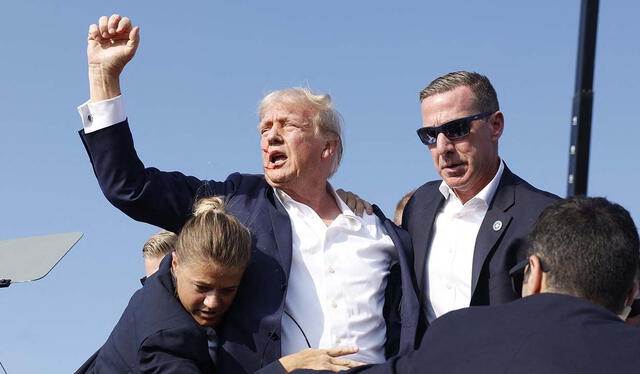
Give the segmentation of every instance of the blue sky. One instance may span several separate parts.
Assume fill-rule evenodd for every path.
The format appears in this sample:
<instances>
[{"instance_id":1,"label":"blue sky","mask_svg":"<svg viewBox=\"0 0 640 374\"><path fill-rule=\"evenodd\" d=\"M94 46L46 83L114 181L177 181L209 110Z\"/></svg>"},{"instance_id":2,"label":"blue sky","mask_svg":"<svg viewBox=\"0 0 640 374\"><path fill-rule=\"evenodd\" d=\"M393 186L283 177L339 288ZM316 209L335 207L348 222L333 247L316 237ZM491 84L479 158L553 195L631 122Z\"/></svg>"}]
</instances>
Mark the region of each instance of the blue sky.
<instances>
[{"instance_id":1,"label":"blue sky","mask_svg":"<svg viewBox=\"0 0 640 374\"><path fill-rule=\"evenodd\" d=\"M271 90L302 85L331 95L345 122L345 157L332 185L355 191L391 214L396 201L406 192L436 177L429 155L414 133L421 123L417 93L436 77L454 70L474 70L487 75L495 85L506 120L499 152L512 170L538 187L565 196L568 165L569 130L574 84L580 1L408 1L402 2L348 1L300 2L195 1L178 3L115 1L104 4L81 1L24 1L0 4L3 20L0 24L0 103L3 135L0 139L0 239L83 230L85 236L45 279L0 289L0 359L9 373L71 373L105 341L144 272L140 247L157 228L133 221L112 207L102 196L77 133L81 126L75 107L87 99L86 34L88 25L113 12L129 16L141 29L141 47L124 74L122 87L139 155L147 165L210 179L223 179L233 171L260 173L256 107L261 97ZM601 3L597 53L589 194L609 197L629 209L637 222L640 218L638 147L637 93L640 81L636 69L640 64L638 4L630 0Z\"/></svg>"}]
</instances>

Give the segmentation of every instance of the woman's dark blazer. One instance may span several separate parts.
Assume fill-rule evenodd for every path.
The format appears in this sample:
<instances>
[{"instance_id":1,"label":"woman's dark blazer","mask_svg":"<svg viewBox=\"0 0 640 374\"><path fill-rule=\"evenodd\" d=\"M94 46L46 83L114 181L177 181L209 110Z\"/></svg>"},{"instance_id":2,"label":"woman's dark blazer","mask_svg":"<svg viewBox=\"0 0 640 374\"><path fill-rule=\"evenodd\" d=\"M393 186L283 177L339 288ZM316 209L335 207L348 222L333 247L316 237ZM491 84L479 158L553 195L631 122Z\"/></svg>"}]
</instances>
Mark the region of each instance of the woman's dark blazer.
<instances>
[{"instance_id":1,"label":"woman's dark blazer","mask_svg":"<svg viewBox=\"0 0 640 374\"><path fill-rule=\"evenodd\" d=\"M158 271L146 280L144 286L133 295L125 311L106 342L76 373L210 373L214 372L214 366L209 355L206 332L183 307L175 295L175 289L171 271L171 255L167 255L163 260Z\"/></svg>"}]
</instances>

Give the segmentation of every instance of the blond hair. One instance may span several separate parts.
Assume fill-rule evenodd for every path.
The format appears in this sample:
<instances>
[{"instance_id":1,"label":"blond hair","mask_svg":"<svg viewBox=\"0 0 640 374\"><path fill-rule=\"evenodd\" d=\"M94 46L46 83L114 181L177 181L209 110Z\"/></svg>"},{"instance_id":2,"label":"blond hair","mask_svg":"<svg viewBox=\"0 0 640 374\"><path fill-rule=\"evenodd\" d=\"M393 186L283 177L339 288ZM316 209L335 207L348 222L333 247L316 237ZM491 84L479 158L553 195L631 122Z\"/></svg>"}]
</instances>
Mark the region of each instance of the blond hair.
<instances>
[{"instance_id":1,"label":"blond hair","mask_svg":"<svg viewBox=\"0 0 640 374\"><path fill-rule=\"evenodd\" d=\"M282 90L274 91L266 95L261 101L258 108L258 113L261 120L265 110L274 103L281 103L299 105L311 109L315 112L310 119L313 126L317 134L328 140L337 140L337 145L335 154L333 158L329 177L333 175L337 170L341 161L343 152L343 142L341 137L342 131L342 118L338 111L333 108L330 95L326 94L315 94L308 88L296 87Z\"/></svg>"},{"instance_id":2,"label":"blond hair","mask_svg":"<svg viewBox=\"0 0 640 374\"><path fill-rule=\"evenodd\" d=\"M180 263L191 263L205 261L212 261L219 265L227 267L238 267L245 268L250 261L252 241L249 230L238 221L236 217L227 213L225 203L221 197L208 197L196 201L193 208L193 216L186 223L179 234L175 251Z\"/></svg>"},{"instance_id":3,"label":"blond hair","mask_svg":"<svg viewBox=\"0 0 640 374\"><path fill-rule=\"evenodd\" d=\"M151 236L144 245L142 249L143 257L146 258L154 258L163 257L174 250L177 240L177 235L171 232L163 230Z\"/></svg>"}]
</instances>

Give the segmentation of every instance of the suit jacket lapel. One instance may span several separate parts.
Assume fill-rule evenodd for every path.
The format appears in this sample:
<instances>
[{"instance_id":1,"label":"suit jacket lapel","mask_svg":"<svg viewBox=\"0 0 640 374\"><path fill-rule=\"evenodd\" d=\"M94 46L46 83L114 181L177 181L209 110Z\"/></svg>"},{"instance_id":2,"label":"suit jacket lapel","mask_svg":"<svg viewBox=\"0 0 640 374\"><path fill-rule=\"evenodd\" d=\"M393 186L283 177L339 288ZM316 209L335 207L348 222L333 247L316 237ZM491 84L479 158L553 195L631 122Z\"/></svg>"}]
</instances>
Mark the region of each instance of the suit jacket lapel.
<instances>
[{"instance_id":1,"label":"suit jacket lapel","mask_svg":"<svg viewBox=\"0 0 640 374\"><path fill-rule=\"evenodd\" d=\"M413 243L415 255L415 259L414 266L418 287L422 288L423 278L425 275L426 260L431 244L435 219L437 213L445 200L443 196L436 187L416 209L414 223L415 224L419 223L424 225L423 229L414 230L415 236L411 239L416 241Z\"/></svg>"},{"instance_id":2,"label":"suit jacket lapel","mask_svg":"<svg viewBox=\"0 0 640 374\"><path fill-rule=\"evenodd\" d=\"M495 194L481 225L475 243L473 259L471 291L472 298L479 280L480 275L486 259L489 254L505 232L513 217L507 211L515 203L515 188L513 182L513 175L505 165L502 177Z\"/></svg>"},{"instance_id":3,"label":"suit jacket lapel","mask_svg":"<svg viewBox=\"0 0 640 374\"><path fill-rule=\"evenodd\" d=\"M268 188L267 193L267 197L272 205L272 209L269 209L273 231L275 238L277 248L275 248L278 255L286 277L288 282L288 279L291 265L292 251L292 232L290 219L285 209L275 196L272 188Z\"/></svg>"}]
</instances>

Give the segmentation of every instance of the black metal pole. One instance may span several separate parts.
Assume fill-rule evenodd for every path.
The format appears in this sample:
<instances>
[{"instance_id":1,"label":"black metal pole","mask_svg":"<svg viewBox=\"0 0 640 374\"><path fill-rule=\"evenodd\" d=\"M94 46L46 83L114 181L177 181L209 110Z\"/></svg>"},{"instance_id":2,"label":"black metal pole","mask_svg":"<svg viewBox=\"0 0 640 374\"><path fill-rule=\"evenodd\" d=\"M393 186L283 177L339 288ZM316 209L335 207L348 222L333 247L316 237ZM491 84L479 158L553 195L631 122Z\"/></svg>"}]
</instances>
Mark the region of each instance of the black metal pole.
<instances>
[{"instance_id":1,"label":"black metal pole","mask_svg":"<svg viewBox=\"0 0 640 374\"><path fill-rule=\"evenodd\" d=\"M593 83L599 0L582 0L581 7L575 90L571 123L571 134L569 158L569 168L567 196L586 195L587 191L589 159L593 98Z\"/></svg>"}]
</instances>

